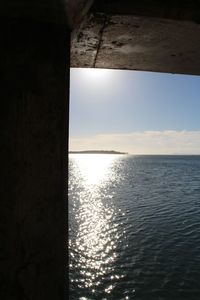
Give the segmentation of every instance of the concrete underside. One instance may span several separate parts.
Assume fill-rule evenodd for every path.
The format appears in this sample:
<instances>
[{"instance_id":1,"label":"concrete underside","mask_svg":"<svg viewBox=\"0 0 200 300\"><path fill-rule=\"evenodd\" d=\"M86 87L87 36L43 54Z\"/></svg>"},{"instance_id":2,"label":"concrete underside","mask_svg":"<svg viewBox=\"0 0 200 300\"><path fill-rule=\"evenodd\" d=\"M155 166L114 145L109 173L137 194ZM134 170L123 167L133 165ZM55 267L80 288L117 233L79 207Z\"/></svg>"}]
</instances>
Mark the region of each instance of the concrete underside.
<instances>
[{"instance_id":1,"label":"concrete underside","mask_svg":"<svg viewBox=\"0 0 200 300\"><path fill-rule=\"evenodd\" d=\"M184 21L153 17L126 15L110 15L103 13L91 13L74 33L73 31L71 47L71 67L108 68L162 72L200 75L200 25L192 21Z\"/></svg>"}]
</instances>

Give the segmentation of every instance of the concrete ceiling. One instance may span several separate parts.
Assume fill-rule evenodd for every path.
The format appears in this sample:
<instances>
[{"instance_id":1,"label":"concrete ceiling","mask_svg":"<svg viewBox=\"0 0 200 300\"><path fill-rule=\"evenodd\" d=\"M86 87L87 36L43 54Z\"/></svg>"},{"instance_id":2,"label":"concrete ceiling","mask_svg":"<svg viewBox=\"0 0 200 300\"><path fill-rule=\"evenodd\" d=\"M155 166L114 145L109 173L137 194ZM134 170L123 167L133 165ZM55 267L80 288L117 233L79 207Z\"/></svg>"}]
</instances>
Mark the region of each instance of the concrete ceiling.
<instances>
[{"instance_id":1,"label":"concrete ceiling","mask_svg":"<svg viewBox=\"0 0 200 300\"><path fill-rule=\"evenodd\" d=\"M140 70L189 74L200 74L200 0L85 0L2 0L0 4L0 16L5 18L16 19L31 19L38 22L45 22L58 24L73 29L71 43L71 67L89 67Z\"/></svg>"},{"instance_id":2,"label":"concrete ceiling","mask_svg":"<svg viewBox=\"0 0 200 300\"><path fill-rule=\"evenodd\" d=\"M72 32L71 53L71 67L83 67L106 68L150 71L200 75L200 37L199 12L200 5L199 1L158 1L160 0L128 1L111 0L109 1L95 1L92 8L82 24Z\"/></svg>"}]
</instances>

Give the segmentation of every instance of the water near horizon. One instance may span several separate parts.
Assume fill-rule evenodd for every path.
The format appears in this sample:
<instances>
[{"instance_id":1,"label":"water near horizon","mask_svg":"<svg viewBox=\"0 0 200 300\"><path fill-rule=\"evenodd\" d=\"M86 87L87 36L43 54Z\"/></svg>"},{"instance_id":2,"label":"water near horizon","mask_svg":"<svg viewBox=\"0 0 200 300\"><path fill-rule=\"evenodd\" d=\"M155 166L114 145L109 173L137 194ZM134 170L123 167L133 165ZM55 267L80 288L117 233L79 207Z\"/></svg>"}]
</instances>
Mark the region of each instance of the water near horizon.
<instances>
[{"instance_id":1,"label":"water near horizon","mask_svg":"<svg viewBox=\"0 0 200 300\"><path fill-rule=\"evenodd\" d=\"M70 300L116 299L161 300L200 300L200 156L141 156L94 154L70 155L69 162L69 260Z\"/></svg>"}]
</instances>

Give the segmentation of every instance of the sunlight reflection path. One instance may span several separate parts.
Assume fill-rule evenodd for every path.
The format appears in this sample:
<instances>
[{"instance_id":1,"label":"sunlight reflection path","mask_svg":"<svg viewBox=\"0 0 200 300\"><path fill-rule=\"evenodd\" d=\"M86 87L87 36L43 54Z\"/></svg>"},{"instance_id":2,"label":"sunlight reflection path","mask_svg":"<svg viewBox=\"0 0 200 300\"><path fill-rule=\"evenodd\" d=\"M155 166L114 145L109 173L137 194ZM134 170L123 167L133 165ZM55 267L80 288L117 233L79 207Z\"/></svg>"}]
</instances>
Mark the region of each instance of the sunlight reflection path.
<instances>
[{"instance_id":1,"label":"sunlight reflection path","mask_svg":"<svg viewBox=\"0 0 200 300\"><path fill-rule=\"evenodd\" d=\"M116 155L87 154L73 155L74 162L76 166L75 170L75 178L82 187L78 193L79 199L79 207L75 216L75 219L77 223L77 232L73 247L76 251L75 254L71 252L76 258L72 259L71 267L76 268L80 275L80 280L78 280L79 288L84 287L90 288L95 293L95 287L101 284L105 276L113 270L112 264L115 260L117 256L115 252L117 242L120 237L117 228L118 224L113 222L116 214L115 209L111 203L112 195L108 190L108 187L117 180L117 175L114 170L114 166L120 156ZM105 292L109 294L114 287L110 286L105 289Z\"/></svg>"}]
</instances>

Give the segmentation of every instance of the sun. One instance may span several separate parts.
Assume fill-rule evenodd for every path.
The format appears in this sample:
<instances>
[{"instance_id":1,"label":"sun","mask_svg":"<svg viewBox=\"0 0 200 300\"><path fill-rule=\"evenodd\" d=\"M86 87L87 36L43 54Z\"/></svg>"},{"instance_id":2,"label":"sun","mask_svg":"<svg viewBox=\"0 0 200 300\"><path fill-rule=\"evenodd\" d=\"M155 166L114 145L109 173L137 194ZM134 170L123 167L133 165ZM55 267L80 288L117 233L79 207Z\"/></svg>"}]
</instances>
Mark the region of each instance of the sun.
<instances>
[{"instance_id":1,"label":"sun","mask_svg":"<svg viewBox=\"0 0 200 300\"><path fill-rule=\"evenodd\" d=\"M97 68L85 68L84 71L85 75L91 77L89 76L99 78L106 76L109 70L105 69Z\"/></svg>"},{"instance_id":2,"label":"sun","mask_svg":"<svg viewBox=\"0 0 200 300\"><path fill-rule=\"evenodd\" d=\"M82 73L80 73L83 80L90 81L92 85L93 84L105 82L107 82L111 76L111 70L99 68L83 68L79 71Z\"/></svg>"}]
</instances>

